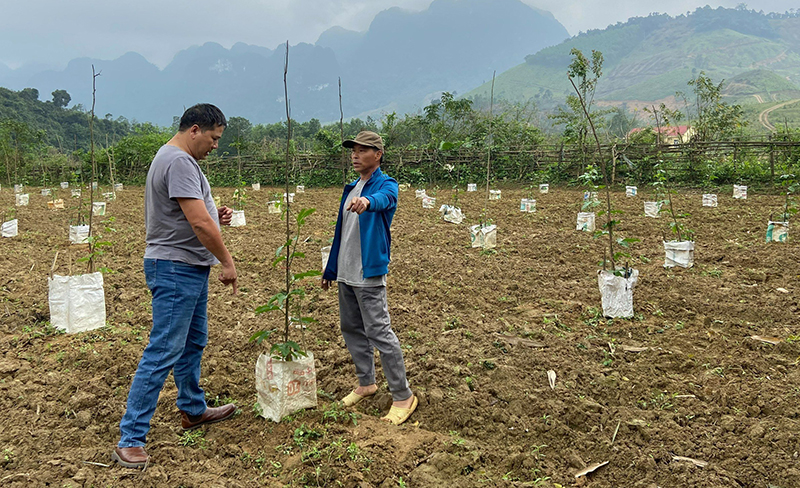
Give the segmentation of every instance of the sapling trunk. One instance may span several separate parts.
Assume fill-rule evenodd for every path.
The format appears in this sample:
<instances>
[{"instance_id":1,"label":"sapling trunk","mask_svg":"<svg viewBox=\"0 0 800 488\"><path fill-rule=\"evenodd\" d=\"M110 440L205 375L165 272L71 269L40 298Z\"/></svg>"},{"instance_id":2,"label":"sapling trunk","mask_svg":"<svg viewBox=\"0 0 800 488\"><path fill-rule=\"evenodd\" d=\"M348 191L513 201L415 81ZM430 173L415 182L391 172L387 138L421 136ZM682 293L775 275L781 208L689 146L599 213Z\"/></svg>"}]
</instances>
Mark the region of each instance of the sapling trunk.
<instances>
[{"instance_id":1,"label":"sapling trunk","mask_svg":"<svg viewBox=\"0 0 800 488\"><path fill-rule=\"evenodd\" d=\"M92 169L92 176L90 186L90 190L89 231L89 249L88 270L90 273L94 272L94 255L95 245L93 237L93 220L94 184L97 172L94 149L94 135L93 131L95 111L96 95L96 79L99 74L95 72L94 64L92 67L92 104L89 127L90 131L90 158Z\"/></svg>"},{"instance_id":2,"label":"sapling trunk","mask_svg":"<svg viewBox=\"0 0 800 488\"><path fill-rule=\"evenodd\" d=\"M678 223L677 218L675 214L672 201L672 197L671 193L669 189L667 189L667 194L671 216L673 220L673 224L676 231L678 237L678 241L683 241L681 230L681 226Z\"/></svg>"},{"instance_id":3,"label":"sapling trunk","mask_svg":"<svg viewBox=\"0 0 800 488\"><path fill-rule=\"evenodd\" d=\"M493 71L493 76L491 88L490 104L489 119L489 134L487 148L487 171L486 182L487 200L490 196L490 179L491 157L491 148L493 141L493 135L492 131L493 127L493 95L495 80L496 71Z\"/></svg>"},{"instance_id":4,"label":"sapling trunk","mask_svg":"<svg viewBox=\"0 0 800 488\"><path fill-rule=\"evenodd\" d=\"M590 125L591 130L596 143L598 156L603 175L606 195L606 203L607 209L606 214L607 218L606 222L606 226L608 230L609 242L609 248L610 260L612 271L616 270L616 265L614 259L614 249L613 226L609 181L607 171L607 166L602 154L602 148L592 119L589 113L584 99L571 76L568 76L569 80L577 94L583 111Z\"/></svg>"},{"instance_id":5,"label":"sapling trunk","mask_svg":"<svg viewBox=\"0 0 800 488\"><path fill-rule=\"evenodd\" d=\"M286 45L284 71L283 81L284 81L285 102L287 121L287 139L285 169L285 195L284 202L285 206L286 230L286 243L291 239L290 222L289 181L290 147L292 134L291 129L291 117L288 93L287 72L288 74L289 43L287 39ZM284 309L285 326L284 331L284 342L289 342L289 336L290 309L291 275L292 246L287 244L286 249L286 266L285 281L286 301Z\"/></svg>"}]
</instances>

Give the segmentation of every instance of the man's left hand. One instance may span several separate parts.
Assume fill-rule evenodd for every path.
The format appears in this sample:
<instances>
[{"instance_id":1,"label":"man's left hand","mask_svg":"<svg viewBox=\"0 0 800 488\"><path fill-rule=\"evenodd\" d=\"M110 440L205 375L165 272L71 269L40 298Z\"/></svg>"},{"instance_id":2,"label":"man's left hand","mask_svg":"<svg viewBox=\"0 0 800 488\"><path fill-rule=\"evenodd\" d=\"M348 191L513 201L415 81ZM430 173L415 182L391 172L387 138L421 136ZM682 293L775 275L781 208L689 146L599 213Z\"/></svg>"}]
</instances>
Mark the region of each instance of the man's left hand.
<instances>
[{"instance_id":1,"label":"man's left hand","mask_svg":"<svg viewBox=\"0 0 800 488\"><path fill-rule=\"evenodd\" d=\"M226 205L222 207L218 208L218 216L220 224L226 226L230 225L233 213L233 209L227 207Z\"/></svg>"},{"instance_id":2,"label":"man's left hand","mask_svg":"<svg viewBox=\"0 0 800 488\"><path fill-rule=\"evenodd\" d=\"M357 198L353 198L351 202L350 202L345 210L354 212L360 215L361 214L368 209L370 202L366 197L359 197Z\"/></svg>"}]
</instances>

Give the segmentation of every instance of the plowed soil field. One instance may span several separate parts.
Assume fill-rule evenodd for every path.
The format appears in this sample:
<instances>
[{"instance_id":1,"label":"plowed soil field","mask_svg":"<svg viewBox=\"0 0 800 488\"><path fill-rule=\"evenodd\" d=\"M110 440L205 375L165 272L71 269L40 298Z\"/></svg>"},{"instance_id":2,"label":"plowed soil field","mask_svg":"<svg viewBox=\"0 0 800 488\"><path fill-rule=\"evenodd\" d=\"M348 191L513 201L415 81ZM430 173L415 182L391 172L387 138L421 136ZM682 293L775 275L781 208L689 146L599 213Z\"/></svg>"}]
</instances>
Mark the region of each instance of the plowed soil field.
<instances>
[{"instance_id":1,"label":"plowed soil field","mask_svg":"<svg viewBox=\"0 0 800 488\"><path fill-rule=\"evenodd\" d=\"M520 486L657 487L800 487L800 333L798 322L800 283L800 246L793 234L786 243L765 243L768 215L781 212L782 197L750 194L747 200L733 200L729 187L719 191L719 208L702 208L700 191L682 190L673 203L697 237L693 269L664 269L662 238L669 235L669 220L644 217L642 196L611 195L621 214L620 236L640 238L627 261L640 271L632 319L606 320L602 315L596 275L604 241L574 229L583 191L559 187L535 196L538 212L524 215L518 209L524 190L503 187L502 200L487 202L483 193L460 193L466 220L461 226L443 222L436 210L423 209L412 191L402 192L394 224L388 292L393 325L404 349L410 384L420 399L419 409L403 427L386 426L378 420L392 401L379 374L379 393L348 412L334 404L356 385L353 367L339 331L336 291L322 292L317 278L307 280L307 312L319 320L303 333L292 332L316 358L319 406L274 423L254 415L256 358L269 347L247 342L255 330L281 326L283 316L253 313L282 287L283 271L270 265L283 239L283 221L266 210L273 188L249 193L246 227L224 229L224 237L239 266L241 293L235 297L212 276L209 305L210 340L204 356L202 384L211 405L234 400L241 414L189 437L181 431L174 383L168 378L147 440L152 462L144 472L109 465L131 379L149 336L150 300L143 276L143 188L127 188L109 205L101 234L114 244L97 263L111 270L104 275L108 326L72 336L55 332L49 323L47 278L57 250L56 273L83 273L85 248L68 244L67 231L71 210L48 211L45 198L32 188L30 206L18 208L20 235L0 242L0 486L243 487L267 486L424 487ZM297 196L296 207L316 207L300 239L307 258L297 261L297 271L320 267L320 250L332 236L341 189L311 189ZM495 252L469 248L468 224L474 224L483 210L499 227ZM13 195L5 188L0 195L2 207L13 206ZM576 478L581 469L608 462L590 474ZM450 191L438 192L439 204L452 201ZM230 201L232 189L218 189L223 201ZM549 386L547 371L556 372L555 389Z\"/></svg>"}]
</instances>

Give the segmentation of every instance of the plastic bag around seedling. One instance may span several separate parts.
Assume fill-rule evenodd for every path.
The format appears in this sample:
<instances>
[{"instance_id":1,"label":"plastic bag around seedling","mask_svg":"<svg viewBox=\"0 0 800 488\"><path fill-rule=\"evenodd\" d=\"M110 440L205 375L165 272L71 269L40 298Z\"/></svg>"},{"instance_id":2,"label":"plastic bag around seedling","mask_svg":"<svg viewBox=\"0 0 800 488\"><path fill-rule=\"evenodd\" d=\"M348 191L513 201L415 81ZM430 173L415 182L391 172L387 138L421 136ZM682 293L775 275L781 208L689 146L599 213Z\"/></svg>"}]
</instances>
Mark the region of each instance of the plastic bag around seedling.
<instances>
[{"instance_id":1,"label":"plastic bag around seedling","mask_svg":"<svg viewBox=\"0 0 800 488\"><path fill-rule=\"evenodd\" d=\"M473 183L469 183L467 186L467 192L473 192L477 191L477 184Z\"/></svg>"},{"instance_id":2,"label":"plastic bag around seedling","mask_svg":"<svg viewBox=\"0 0 800 488\"><path fill-rule=\"evenodd\" d=\"M442 205L439 210L440 215L442 216L443 220L450 223L459 224L463 221L464 217L462 212L460 208L454 206L448 205Z\"/></svg>"},{"instance_id":3,"label":"plastic bag around seedling","mask_svg":"<svg viewBox=\"0 0 800 488\"><path fill-rule=\"evenodd\" d=\"M644 212L646 217L659 218L661 207L661 203L654 201L645 201L644 204Z\"/></svg>"},{"instance_id":4,"label":"plastic bag around seedling","mask_svg":"<svg viewBox=\"0 0 800 488\"><path fill-rule=\"evenodd\" d=\"M230 227L238 227L245 226L246 224L245 214L243 210L234 210L231 217Z\"/></svg>"},{"instance_id":5,"label":"plastic bag around seedling","mask_svg":"<svg viewBox=\"0 0 800 488\"><path fill-rule=\"evenodd\" d=\"M694 253L695 243L692 241L673 241L663 242L665 251L665 259L664 268L676 267L689 268L693 266L694 262Z\"/></svg>"},{"instance_id":6,"label":"plastic bag around seedling","mask_svg":"<svg viewBox=\"0 0 800 488\"><path fill-rule=\"evenodd\" d=\"M268 354L261 354L258 358L255 370L257 397L257 401L260 407L260 415L275 422L279 422L285 417L305 408L313 408L317 406L316 374L313 354L308 352L308 355L291 361L276 360Z\"/></svg>"},{"instance_id":7,"label":"plastic bag around seedling","mask_svg":"<svg viewBox=\"0 0 800 488\"><path fill-rule=\"evenodd\" d=\"M501 198L501 190L490 190L489 193L489 200L500 200Z\"/></svg>"},{"instance_id":8,"label":"plastic bag around seedling","mask_svg":"<svg viewBox=\"0 0 800 488\"><path fill-rule=\"evenodd\" d=\"M788 228L789 224L788 222L772 221L768 221L768 225L766 235L766 242L785 242L788 237Z\"/></svg>"},{"instance_id":9,"label":"plastic bag around seedling","mask_svg":"<svg viewBox=\"0 0 800 488\"><path fill-rule=\"evenodd\" d=\"M482 226L478 224L470 227L471 248L476 248L491 249L496 247L496 235L497 227L495 224Z\"/></svg>"},{"instance_id":10,"label":"plastic bag around seedling","mask_svg":"<svg viewBox=\"0 0 800 488\"><path fill-rule=\"evenodd\" d=\"M521 199L520 207L520 211L524 213L536 213L536 199Z\"/></svg>"},{"instance_id":11,"label":"plastic bag around seedling","mask_svg":"<svg viewBox=\"0 0 800 488\"><path fill-rule=\"evenodd\" d=\"M547 194L549 191L549 184L540 184L539 186L539 190L541 194Z\"/></svg>"},{"instance_id":12,"label":"plastic bag around seedling","mask_svg":"<svg viewBox=\"0 0 800 488\"><path fill-rule=\"evenodd\" d=\"M106 318L103 275L99 272L71 276L65 276L55 275L48 278L49 294L50 322L54 327L64 330L68 333L76 333L100 328L104 326Z\"/></svg>"},{"instance_id":13,"label":"plastic bag around seedling","mask_svg":"<svg viewBox=\"0 0 800 488\"><path fill-rule=\"evenodd\" d=\"M18 236L18 219L14 219L2 223L2 225L0 228L0 235L4 238L10 238Z\"/></svg>"},{"instance_id":14,"label":"plastic bag around seedling","mask_svg":"<svg viewBox=\"0 0 800 488\"><path fill-rule=\"evenodd\" d=\"M628 277L618 276L607 270L598 270L598 284L601 296L603 315L610 318L628 318L634 316L633 307L633 290L638 280L639 270L633 269Z\"/></svg>"},{"instance_id":15,"label":"plastic bag around seedling","mask_svg":"<svg viewBox=\"0 0 800 488\"><path fill-rule=\"evenodd\" d=\"M422 208L430 209L435 208L436 200L436 199L437 198L433 197L426 196L422 198Z\"/></svg>"},{"instance_id":16,"label":"plastic bag around seedling","mask_svg":"<svg viewBox=\"0 0 800 488\"><path fill-rule=\"evenodd\" d=\"M590 232L595 232L595 212L578 212L577 219L576 230Z\"/></svg>"},{"instance_id":17,"label":"plastic bag around seedling","mask_svg":"<svg viewBox=\"0 0 800 488\"><path fill-rule=\"evenodd\" d=\"M416 190L415 191L415 198L423 198L427 196L426 191L425 189L418 189Z\"/></svg>"}]
</instances>

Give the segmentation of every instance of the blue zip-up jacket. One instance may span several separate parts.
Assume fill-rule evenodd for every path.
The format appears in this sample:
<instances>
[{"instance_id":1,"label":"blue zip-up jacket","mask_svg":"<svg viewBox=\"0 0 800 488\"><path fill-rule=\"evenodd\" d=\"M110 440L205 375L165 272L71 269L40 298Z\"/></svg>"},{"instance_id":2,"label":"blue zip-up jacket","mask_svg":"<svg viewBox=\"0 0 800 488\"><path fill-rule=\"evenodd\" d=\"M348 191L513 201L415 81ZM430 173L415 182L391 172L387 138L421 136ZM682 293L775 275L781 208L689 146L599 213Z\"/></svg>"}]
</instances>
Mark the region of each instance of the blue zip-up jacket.
<instances>
[{"instance_id":1,"label":"blue zip-up jacket","mask_svg":"<svg viewBox=\"0 0 800 488\"><path fill-rule=\"evenodd\" d=\"M361 245L361 254L363 273L364 278L378 277L388 273L388 265L390 261L390 250L391 240L390 227L397 206L398 192L398 184L396 180L383 173L379 166L373 173L362 189L361 196L366 198L370 201L368 209L359 216L359 225ZM331 250L326 268L323 273L322 279L336 281L338 274L338 255L341 244L342 221L345 204L345 200L350 192L355 186L358 179L344 187Z\"/></svg>"}]
</instances>

